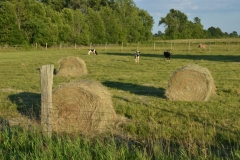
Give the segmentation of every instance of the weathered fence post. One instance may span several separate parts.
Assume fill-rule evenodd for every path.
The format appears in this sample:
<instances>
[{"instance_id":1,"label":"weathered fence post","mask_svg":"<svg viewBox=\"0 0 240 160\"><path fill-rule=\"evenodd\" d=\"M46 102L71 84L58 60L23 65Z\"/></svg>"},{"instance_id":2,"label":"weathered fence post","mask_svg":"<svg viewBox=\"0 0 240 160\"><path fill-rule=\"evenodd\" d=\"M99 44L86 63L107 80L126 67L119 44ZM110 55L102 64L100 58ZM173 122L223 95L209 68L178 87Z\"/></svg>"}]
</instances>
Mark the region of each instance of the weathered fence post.
<instances>
[{"instance_id":1,"label":"weathered fence post","mask_svg":"<svg viewBox=\"0 0 240 160\"><path fill-rule=\"evenodd\" d=\"M122 41L121 51L123 51L123 43Z\"/></svg>"},{"instance_id":2,"label":"weathered fence post","mask_svg":"<svg viewBox=\"0 0 240 160\"><path fill-rule=\"evenodd\" d=\"M172 40L171 42L171 51L172 49Z\"/></svg>"},{"instance_id":3,"label":"weathered fence post","mask_svg":"<svg viewBox=\"0 0 240 160\"><path fill-rule=\"evenodd\" d=\"M230 41L228 41L228 52L230 49Z\"/></svg>"},{"instance_id":4,"label":"weathered fence post","mask_svg":"<svg viewBox=\"0 0 240 160\"><path fill-rule=\"evenodd\" d=\"M35 47L36 45L36 50L37 48L37 41Z\"/></svg>"},{"instance_id":5,"label":"weathered fence post","mask_svg":"<svg viewBox=\"0 0 240 160\"><path fill-rule=\"evenodd\" d=\"M75 44L75 51L76 49L76 42Z\"/></svg>"},{"instance_id":6,"label":"weathered fence post","mask_svg":"<svg viewBox=\"0 0 240 160\"><path fill-rule=\"evenodd\" d=\"M92 41L90 44L90 48L88 49L92 49Z\"/></svg>"},{"instance_id":7,"label":"weathered fence post","mask_svg":"<svg viewBox=\"0 0 240 160\"><path fill-rule=\"evenodd\" d=\"M105 44L105 50L106 52L107 41Z\"/></svg>"},{"instance_id":8,"label":"weathered fence post","mask_svg":"<svg viewBox=\"0 0 240 160\"><path fill-rule=\"evenodd\" d=\"M154 43L154 52L155 50L155 41Z\"/></svg>"},{"instance_id":9,"label":"weathered fence post","mask_svg":"<svg viewBox=\"0 0 240 160\"><path fill-rule=\"evenodd\" d=\"M187 43L189 43L188 47L188 51L190 51L190 41Z\"/></svg>"},{"instance_id":10,"label":"weathered fence post","mask_svg":"<svg viewBox=\"0 0 240 160\"><path fill-rule=\"evenodd\" d=\"M43 130L44 134L47 133L47 135L50 139L52 135L52 122L51 118L52 112L52 93L53 75L54 65L52 64L48 65L45 65L40 68L41 76L41 123Z\"/></svg>"}]
</instances>

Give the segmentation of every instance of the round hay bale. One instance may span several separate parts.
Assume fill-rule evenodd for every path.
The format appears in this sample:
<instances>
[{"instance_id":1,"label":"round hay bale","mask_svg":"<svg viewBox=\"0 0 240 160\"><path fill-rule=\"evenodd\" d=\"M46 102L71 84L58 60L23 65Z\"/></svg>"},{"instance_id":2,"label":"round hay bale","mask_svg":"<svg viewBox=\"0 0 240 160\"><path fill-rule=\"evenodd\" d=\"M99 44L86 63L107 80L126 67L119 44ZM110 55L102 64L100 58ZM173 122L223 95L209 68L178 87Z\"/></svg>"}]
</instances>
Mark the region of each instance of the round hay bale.
<instances>
[{"instance_id":1,"label":"round hay bale","mask_svg":"<svg viewBox=\"0 0 240 160\"><path fill-rule=\"evenodd\" d=\"M207 101L211 96L215 94L215 90L216 90L214 83L214 81L208 69L201 67L197 65L187 65L177 70L172 74L168 83L168 87L166 90L165 95L168 99L178 101Z\"/></svg>"},{"instance_id":2,"label":"round hay bale","mask_svg":"<svg viewBox=\"0 0 240 160\"><path fill-rule=\"evenodd\" d=\"M77 57L68 57L61 59L59 62L59 66L60 66L57 72L57 75L60 76L70 76L74 77L86 75L88 73L87 68L85 63L81 58Z\"/></svg>"},{"instance_id":3,"label":"round hay bale","mask_svg":"<svg viewBox=\"0 0 240 160\"><path fill-rule=\"evenodd\" d=\"M64 132L68 133L77 132L84 134L99 134L108 130L112 128L117 118L115 111L112 105L112 101L110 92L101 83L90 80L80 80L82 81L73 82L59 87L53 91L53 102L52 123L52 127L54 131L59 132Z\"/></svg>"}]
</instances>

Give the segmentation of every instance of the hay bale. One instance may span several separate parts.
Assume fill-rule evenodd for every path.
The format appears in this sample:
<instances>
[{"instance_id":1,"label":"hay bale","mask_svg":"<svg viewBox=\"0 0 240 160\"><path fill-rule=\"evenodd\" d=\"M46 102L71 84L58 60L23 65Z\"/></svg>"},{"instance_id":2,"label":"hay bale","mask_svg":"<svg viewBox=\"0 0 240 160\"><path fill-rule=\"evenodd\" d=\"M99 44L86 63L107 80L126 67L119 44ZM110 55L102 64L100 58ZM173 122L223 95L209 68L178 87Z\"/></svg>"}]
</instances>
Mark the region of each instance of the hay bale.
<instances>
[{"instance_id":1,"label":"hay bale","mask_svg":"<svg viewBox=\"0 0 240 160\"><path fill-rule=\"evenodd\" d=\"M181 101L207 101L211 96L215 94L215 90L216 90L214 83L214 81L208 69L201 67L197 65L187 65L177 70L172 74L168 83L168 87L166 90L165 95L168 99L172 100Z\"/></svg>"},{"instance_id":2,"label":"hay bale","mask_svg":"<svg viewBox=\"0 0 240 160\"><path fill-rule=\"evenodd\" d=\"M117 119L115 111L112 105L111 94L101 83L90 80L81 80L81 81L70 83L59 87L53 91L53 100L52 127L54 131L59 132L76 132L84 134L96 134L101 133L107 131L113 127L114 123Z\"/></svg>"},{"instance_id":3,"label":"hay bale","mask_svg":"<svg viewBox=\"0 0 240 160\"><path fill-rule=\"evenodd\" d=\"M57 72L57 75L60 76L70 76L74 77L86 75L88 73L87 68L85 63L81 58L77 57L68 57L61 59L59 62L59 66L60 66Z\"/></svg>"}]
</instances>

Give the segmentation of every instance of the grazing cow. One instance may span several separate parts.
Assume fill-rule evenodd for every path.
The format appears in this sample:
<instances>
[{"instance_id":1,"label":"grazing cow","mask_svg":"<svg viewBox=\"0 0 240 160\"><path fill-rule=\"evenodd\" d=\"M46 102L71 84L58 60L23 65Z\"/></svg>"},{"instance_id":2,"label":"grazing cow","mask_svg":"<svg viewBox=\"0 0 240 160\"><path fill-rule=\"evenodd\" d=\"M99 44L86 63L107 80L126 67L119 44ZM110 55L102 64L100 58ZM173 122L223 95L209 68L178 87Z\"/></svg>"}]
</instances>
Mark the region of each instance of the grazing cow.
<instances>
[{"instance_id":1,"label":"grazing cow","mask_svg":"<svg viewBox=\"0 0 240 160\"><path fill-rule=\"evenodd\" d=\"M140 51L136 51L134 54L135 62L139 63L140 53Z\"/></svg>"},{"instance_id":2,"label":"grazing cow","mask_svg":"<svg viewBox=\"0 0 240 160\"><path fill-rule=\"evenodd\" d=\"M199 44L198 48L206 49L206 44Z\"/></svg>"},{"instance_id":3,"label":"grazing cow","mask_svg":"<svg viewBox=\"0 0 240 160\"><path fill-rule=\"evenodd\" d=\"M172 53L168 52L169 51L164 51L164 60L168 59L166 60L170 61L170 57Z\"/></svg>"},{"instance_id":4,"label":"grazing cow","mask_svg":"<svg viewBox=\"0 0 240 160\"><path fill-rule=\"evenodd\" d=\"M90 55L92 53L96 55L98 55L97 51L94 49L89 49L88 51L88 55Z\"/></svg>"}]
</instances>

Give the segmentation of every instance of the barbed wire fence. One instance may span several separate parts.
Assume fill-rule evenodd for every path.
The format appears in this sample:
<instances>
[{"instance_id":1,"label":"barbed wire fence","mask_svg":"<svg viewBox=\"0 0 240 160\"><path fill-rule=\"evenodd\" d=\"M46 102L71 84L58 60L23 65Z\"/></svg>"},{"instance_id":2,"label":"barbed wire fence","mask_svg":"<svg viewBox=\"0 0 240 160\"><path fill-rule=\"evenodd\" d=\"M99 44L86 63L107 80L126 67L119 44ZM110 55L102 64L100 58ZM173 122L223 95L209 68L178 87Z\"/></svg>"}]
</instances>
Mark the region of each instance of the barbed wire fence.
<instances>
[{"instance_id":1,"label":"barbed wire fence","mask_svg":"<svg viewBox=\"0 0 240 160\"><path fill-rule=\"evenodd\" d=\"M163 50L174 51L172 50L181 51L188 51L199 50L199 44L206 44L206 49L205 47L204 51L227 51L234 50L236 46L240 46L240 39L236 38L237 39L219 39L213 40L209 39L197 40L199 39L191 40L172 40L147 42L127 43L122 42L122 43L115 44L107 43L107 42L103 44L95 44L91 42L89 45L73 44L69 44L61 43L57 45L56 44L52 45L48 45L48 43L45 43L45 45L41 45L37 43L33 44L26 48L31 48L34 50L39 50L60 49L58 50L65 49L93 49L93 48L102 50L103 51L113 50L114 49L119 51L134 50L150 50L154 51ZM15 44L17 45L0 45L0 50L20 50L25 48L27 47L23 45L19 45Z\"/></svg>"}]
</instances>

